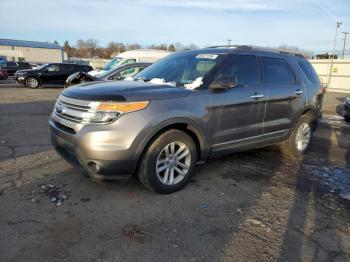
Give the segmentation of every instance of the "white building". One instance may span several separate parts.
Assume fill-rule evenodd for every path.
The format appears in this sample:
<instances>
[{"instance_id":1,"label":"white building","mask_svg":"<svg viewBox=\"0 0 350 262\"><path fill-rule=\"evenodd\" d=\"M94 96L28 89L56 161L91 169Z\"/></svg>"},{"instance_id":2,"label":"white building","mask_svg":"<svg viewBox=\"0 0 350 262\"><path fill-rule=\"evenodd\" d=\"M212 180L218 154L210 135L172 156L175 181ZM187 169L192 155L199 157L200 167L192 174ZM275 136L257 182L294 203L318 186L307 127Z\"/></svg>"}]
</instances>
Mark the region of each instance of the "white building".
<instances>
[{"instance_id":1,"label":"white building","mask_svg":"<svg viewBox=\"0 0 350 262\"><path fill-rule=\"evenodd\" d=\"M10 61L23 61L35 63L63 62L64 58L64 53L63 49L59 44L46 42L29 41L8 39L0 39L0 56L6 57Z\"/></svg>"}]
</instances>

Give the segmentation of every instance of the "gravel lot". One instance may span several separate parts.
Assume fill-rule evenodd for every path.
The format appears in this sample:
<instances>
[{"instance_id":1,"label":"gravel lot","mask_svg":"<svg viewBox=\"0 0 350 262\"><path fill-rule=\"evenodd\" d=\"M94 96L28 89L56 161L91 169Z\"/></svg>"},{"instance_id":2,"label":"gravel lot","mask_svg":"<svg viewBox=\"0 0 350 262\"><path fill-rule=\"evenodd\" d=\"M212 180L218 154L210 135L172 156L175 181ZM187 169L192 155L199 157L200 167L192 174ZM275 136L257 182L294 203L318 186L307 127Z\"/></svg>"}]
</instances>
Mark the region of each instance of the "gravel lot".
<instances>
[{"instance_id":1,"label":"gravel lot","mask_svg":"<svg viewBox=\"0 0 350 262\"><path fill-rule=\"evenodd\" d=\"M325 100L326 117L315 134L310 151L302 161L294 162L284 158L277 146L273 146L230 155L220 159L213 159L199 167L190 184L182 191L169 195L160 195L146 191L136 179L112 182L93 181L82 175L62 160L54 151L49 142L48 119L61 88L25 89L8 82L0 82L0 261L277 261L350 261L350 127L336 113L344 95L328 93ZM69 197L58 208L51 199L59 194ZM57 188L48 191L43 185L51 184Z\"/></svg>"}]
</instances>

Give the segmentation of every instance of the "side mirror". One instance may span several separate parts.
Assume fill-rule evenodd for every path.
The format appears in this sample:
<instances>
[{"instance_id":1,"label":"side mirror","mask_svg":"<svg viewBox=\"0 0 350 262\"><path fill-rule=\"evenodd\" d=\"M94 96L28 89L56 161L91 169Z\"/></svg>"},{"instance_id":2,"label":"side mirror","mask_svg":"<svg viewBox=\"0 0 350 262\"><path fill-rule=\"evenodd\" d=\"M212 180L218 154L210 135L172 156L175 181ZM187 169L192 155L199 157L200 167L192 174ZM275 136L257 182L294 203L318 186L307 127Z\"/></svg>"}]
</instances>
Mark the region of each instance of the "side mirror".
<instances>
[{"instance_id":1,"label":"side mirror","mask_svg":"<svg viewBox=\"0 0 350 262\"><path fill-rule=\"evenodd\" d=\"M229 89L235 86L236 84L232 76L224 75L218 75L212 82L209 86L210 89L215 90L224 90Z\"/></svg>"}]
</instances>

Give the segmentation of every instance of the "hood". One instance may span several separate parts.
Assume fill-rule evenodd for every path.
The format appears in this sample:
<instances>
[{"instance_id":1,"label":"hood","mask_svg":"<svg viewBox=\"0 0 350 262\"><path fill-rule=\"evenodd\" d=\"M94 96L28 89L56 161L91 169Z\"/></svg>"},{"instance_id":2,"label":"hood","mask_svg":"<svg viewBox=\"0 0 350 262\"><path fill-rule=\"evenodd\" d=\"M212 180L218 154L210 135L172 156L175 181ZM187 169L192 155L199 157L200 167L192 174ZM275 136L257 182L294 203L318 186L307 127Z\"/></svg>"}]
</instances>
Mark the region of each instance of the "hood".
<instances>
[{"instance_id":1,"label":"hood","mask_svg":"<svg viewBox=\"0 0 350 262\"><path fill-rule=\"evenodd\" d=\"M20 73L19 72L23 73L35 71L37 70L33 69L20 69L22 70L17 70L16 73Z\"/></svg>"},{"instance_id":2,"label":"hood","mask_svg":"<svg viewBox=\"0 0 350 262\"><path fill-rule=\"evenodd\" d=\"M32 72L37 72L41 70L34 68L32 69L25 69L17 70L16 73L20 73L19 72L23 73Z\"/></svg>"},{"instance_id":3,"label":"hood","mask_svg":"<svg viewBox=\"0 0 350 262\"><path fill-rule=\"evenodd\" d=\"M189 95L191 91L183 88L180 88L162 84L160 85L147 83L140 81L97 81L94 82L82 84L65 89L61 94L67 97L78 99L94 101L132 101L155 100L175 98L183 97Z\"/></svg>"}]
</instances>

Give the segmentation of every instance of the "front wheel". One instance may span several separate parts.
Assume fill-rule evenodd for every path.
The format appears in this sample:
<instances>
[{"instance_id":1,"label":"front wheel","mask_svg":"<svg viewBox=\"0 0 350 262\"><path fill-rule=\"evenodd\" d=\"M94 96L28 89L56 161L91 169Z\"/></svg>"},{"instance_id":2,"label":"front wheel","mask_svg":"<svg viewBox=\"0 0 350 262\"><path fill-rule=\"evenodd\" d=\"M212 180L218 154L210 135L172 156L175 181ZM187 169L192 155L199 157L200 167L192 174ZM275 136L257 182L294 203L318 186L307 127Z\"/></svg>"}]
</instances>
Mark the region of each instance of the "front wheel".
<instances>
[{"instance_id":1,"label":"front wheel","mask_svg":"<svg viewBox=\"0 0 350 262\"><path fill-rule=\"evenodd\" d=\"M146 188L152 191L164 194L172 193L181 189L188 183L195 169L197 160L197 148L192 138L187 134L179 130L172 129L167 131L156 138L146 150L140 163L138 175L139 179Z\"/></svg>"},{"instance_id":2,"label":"front wheel","mask_svg":"<svg viewBox=\"0 0 350 262\"><path fill-rule=\"evenodd\" d=\"M35 88L39 87L39 82L37 78L33 77L28 77L25 82L25 86L29 88Z\"/></svg>"},{"instance_id":3,"label":"front wheel","mask_svg":"<svg viewBox=\"0 0 350 262\"><path fill-rule=\"evenodd\" d=\"M308 149L310 145L313 133L313 126L315 118L312 113L306 113L300 117L297 124L288 139L287 139L281 143L282 150L285 155L293 159L298 159L302 157Z\"/></svg>"},{"instance_id":4,"label":"front wheel","mask_svg":"<svg viewBox=\"0 0 350 262\"><path fill-rule=\"evenodd\" d=\"M350 123L350 116L344 116L344 119L345 121Z\"/></svg>"}]
</instances>

